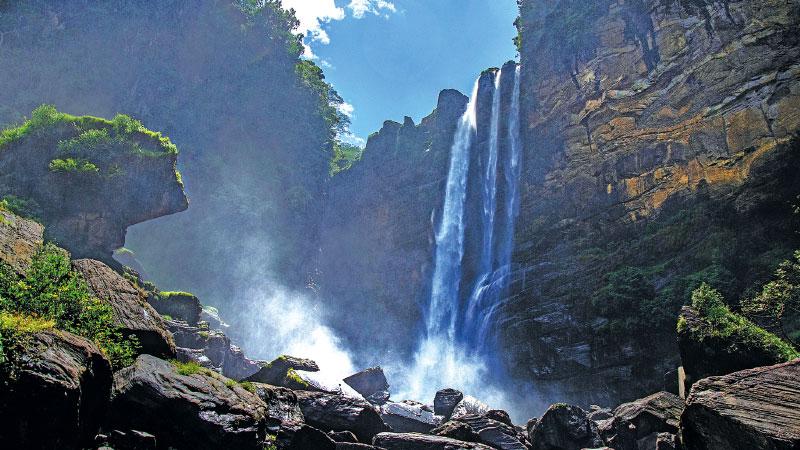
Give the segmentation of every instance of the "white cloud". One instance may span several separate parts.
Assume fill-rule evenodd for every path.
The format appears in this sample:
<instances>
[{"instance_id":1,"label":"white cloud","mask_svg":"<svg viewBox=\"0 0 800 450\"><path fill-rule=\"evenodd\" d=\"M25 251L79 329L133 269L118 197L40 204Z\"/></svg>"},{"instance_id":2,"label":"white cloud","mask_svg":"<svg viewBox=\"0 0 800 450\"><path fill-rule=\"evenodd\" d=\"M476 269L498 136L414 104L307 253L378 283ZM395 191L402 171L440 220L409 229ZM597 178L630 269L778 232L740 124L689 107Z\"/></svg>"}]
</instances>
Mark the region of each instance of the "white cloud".
<instances>
[{"instance_id":1,"label":"white cloud","mask_svg":"<svg viewBox=\"0 0 800 450\"><path fill-rule=\"evenodd\" d=\"M353 17L359 19L364 17L368 12L376 15L388 15L388 13L393 13L397 11L396 6L392 2L385 0L352 0L347 7L352 11Z\"/></svg>"},{"instance_id":2,"label":"white cloud","mask_svg":"<svg viewBox=\"0 0 800 450\"><path fill-rule=\"evenodd\" d=\"M351 104L346 102L342 102L342 103L337 104L337 108L340 112L348 117L352 117L354 112L354 106Z\"/></svg>"},{"instance_id":3,"label":"white cloud","mask_svg":"<svg viewBox=\"0 0 800 450\"><path fill-rule=\"evenodd\" d=\"M300 23L299 31L305 35L310 36L311 40L326 44L330 43L330 38L327 33L323 28L323 24L336 20L341 20L345 18L345 13L344 9L336 6L333 0L282 0L283 7L287 9L293 8Z\"/></svg>"}]
</instances>

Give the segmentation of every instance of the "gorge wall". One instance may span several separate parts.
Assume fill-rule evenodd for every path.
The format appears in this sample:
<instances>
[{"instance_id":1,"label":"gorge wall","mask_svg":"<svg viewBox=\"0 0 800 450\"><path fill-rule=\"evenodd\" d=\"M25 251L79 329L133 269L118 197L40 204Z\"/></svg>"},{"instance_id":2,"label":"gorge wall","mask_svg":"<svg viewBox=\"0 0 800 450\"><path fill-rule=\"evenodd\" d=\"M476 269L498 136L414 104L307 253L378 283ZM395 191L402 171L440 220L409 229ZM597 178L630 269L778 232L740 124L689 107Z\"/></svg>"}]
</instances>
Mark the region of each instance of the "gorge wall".
<instances>
[{"instance_id":1,"label":"gorge wall","mask_svg":"<svg viewBox=\"0 0 800 450\"><path fill-rule=\"evenodd\" d=\"M493 328L499 331L498 351L510 373L546 400L612 404L663 388L666 374L678 366L674 320L694 287L704 280L719 288L733 306L769 277L776 264L799 245L793 208L800 186L796 178L800 97L797 32L800 18L800 3L793 1L599 1L521 1L520 31L522 134L521 212L516 227L512 280L508 297L502 300ZM353 342L408 353L407 338L419 333L421 311L430 289L433 238L441 211L448 152L458 113L441 120L441 107L420 125L388 123L369 141L362 160L353 169L333 178L329 193L320 261L322 290L336 299L352 299L337 321L348 324L350 313L373 314ZM341 245L363 245L363 252L342 253Z\"/></svg>"}]
</instances>

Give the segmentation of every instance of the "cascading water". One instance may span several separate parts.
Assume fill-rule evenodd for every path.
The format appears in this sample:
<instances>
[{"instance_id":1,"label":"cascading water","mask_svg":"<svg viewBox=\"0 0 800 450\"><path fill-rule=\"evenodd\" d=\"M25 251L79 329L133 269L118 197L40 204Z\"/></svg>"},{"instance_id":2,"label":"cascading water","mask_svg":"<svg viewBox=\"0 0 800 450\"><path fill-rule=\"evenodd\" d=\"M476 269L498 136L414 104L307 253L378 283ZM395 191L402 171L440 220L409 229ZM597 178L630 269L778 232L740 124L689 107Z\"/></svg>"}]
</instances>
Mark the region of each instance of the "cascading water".
<instances>
[{"instance_id":1,"label":"cascading water","mask_svg":"<svg viewBox=\"0 0 800 450\"><path fill-rule=\"evenodd\" d=\"M425 332L419 344L412 367L404 369L406 384L400 395L405 398L431 399L436 390L445 387L453 387L477 394L490 403L504 404L503 392L492 388L486 381L488 366L486 358L492 321L507 285L513 246L514 222L518 209L518 181L520 172L519 105L519 67L513 73L514 80L507 120L503 121L503 71L497 71L492 84L491 111L487 146L477 145L476 138L483 124L479 123L479 98L488 83L476 82L466 110L459 122L451 149L450 162L441 219L435 238L435 257L430 299L425 317ZM480 246L467 246L465 232L469 214L476 207L479 211L480 220L470 222L470 226L480 226ZM473 280L463 280L465 253L477 247L477 273ZM469 176L481 176L479 193L470 195ZM471 153L485 148L485 152L479 169ZM500 132L507 129L507 139L502 143ZM462 292L462 280L468 290ZM498 187L504 180L503 193ZM505 92L506 104L510 95ZM499 176L501 166L503 178Z\"/></svg>"}]
</instances>

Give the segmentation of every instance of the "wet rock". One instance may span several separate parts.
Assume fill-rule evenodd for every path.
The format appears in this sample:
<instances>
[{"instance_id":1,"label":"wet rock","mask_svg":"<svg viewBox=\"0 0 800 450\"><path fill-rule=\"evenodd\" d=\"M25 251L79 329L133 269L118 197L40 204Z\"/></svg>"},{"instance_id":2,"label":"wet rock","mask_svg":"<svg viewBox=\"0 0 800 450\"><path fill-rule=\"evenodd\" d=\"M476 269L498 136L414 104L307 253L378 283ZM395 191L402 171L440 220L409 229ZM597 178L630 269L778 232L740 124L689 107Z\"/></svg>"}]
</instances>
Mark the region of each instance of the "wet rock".
<instances>
[{"instance_id":1,"label":"wet rock","mask_svg":"<svg viewBox=\"0 0 800 450\"><path fill-rule=\"evenodd\" d=\"M466 423L458 421L449 421L430 431L430 434L468 442L479 442L480 436Z\"/></svg>"},{"instance_id":2,"label":"wet rock","mask_svg":"<svg viewBox=\"0 0 800 450\"><path fill-rule=\"evenodd\" d=\"M296 394L288 388L277 387L259 383L252 383L253 390L258 397L263 401L266 406L267 415L273 424L288 423L302 423L304 419Z\"/></svg>"},{"instance_id":3,"label":"wet rock","mask_svg":"<svg viewBox=\"0 0 800 450\"><path fill-rule=\"evenodd\" d=\"M343 381L357 392L366 398L376 394L381 394L389 390L389 385L381 367L373 367L347 377Z\"/></svg>"},{"instance_id":4,"label":"wet rock","mask_svg":"<svg viewBox=\"0 0 800 450\"><path fill-rule=\"evenodd\" d=\"M726 449L733 450L757 449L772 450L786 450L800 448L800 358L788 363L736 372L728 375L703 379L695 384L686 402L686 407L681 417L680 423L683 445L688 450Z\"/></svg>"},{"instance_id":5,"label":"wet rock","mask_svg":"<svg viewBox=\"0 0 800 450\"><path fill-rule=\"evenodd\" d=\"M107 414L112 383L112 373L110 363L94 343L74 335L58 331L46 331L25 336L13 350L4 370L0 372L0 442L20 448L78 448L90 446Z\"/></svg>"},{"instance_id":6,"label":"wet rock","mask_svg":"<svg viewBox=\"0 0 800 450\"><path fill-rule=\"evenodd\" d=\"M230 326L222 320L216 307L206 306L202 307L201 315L200 316L200 320L208 323L210 328L214 330L224 331L228 329Z\"/></svg>"},{"instance_id":7,"label":"wet rock","mask_svg":"<svg viewBox=\"0 0 800 450\"><path fill-rule=\"evenodd\" d=\"M386 450L371 445L359 443L336 443L336 450Z\"/></svg>"},{"instance_id":8,"label":"wet rock","mask_svg":"<svg viewBox=\"0 0 800 450\"><path fill-rule=\"evenodd\" d=\"M10 266L15 272L22 274L26 272L33 258L43 243L44 227L37 222L17 216L8 211L0 209L0 260Z\"/></svg>"},{"instance_id":9,"label":"wet rock","mask_svg":"<svg viewBox=\"0 0 800 450\"><path fill-rule=\"evenodd\" d=\"M488 410L484 415L486 418L494 420L513 427L513 424L509 415L508 412L501 410Z\"/></svg>"},{"instance_id":10,"label":"wet rock","mask_svg":"<svg viewBox=\"0 0 800 450\"><path fill-rule=\"evenodd\" d=\"M336 445L330 437L323 432L306 424L298 423L285 423L280 429L276 438L276 445L279 450L336 450Z\"/></svg>"},{"instance_id":11,"label":"wet rock","mask_svg":"<svg viewBox=\"0 0 800 450\"><path fill-rule=\"evenodd\" d=\"M156 450L156 437L151 434L135 430L122 431L118 430L113 430L108 437L108 443L114 450Z\"/></svg>"},{"instance_id":12,"label":"wet rock","mask_svg":"<svg viewBox=\"0 0 800 450\"><path fill-rule=\"evenodd\" d=\"M382 433L377 435L373 441L374 446L385 448L387 450L491 450L491 447L479 443L459 441L454 439L438 436L433 436L414 433Z\"/></svg>"},{"instance_id":13,"label":"wet rock","mask_svg":"<svg viewBox=\"0 0 800 450\"><path fill-rule=\"evenodd\" d=\"M203 308L198 298L192 294L184 292L164 292L162 291L148 296L147 302L160 314L169 316L175 319L184 321L192 326L196 326L201 319L201 315Z\"/></svg>"},{"instance_id":14,"label":"wet rock","mask_svg":"<svg viewBox=\"0 0 800 450\"><path fill-rule=\"evenodd\" d=\"M596 424L587 418L587 414L584 410L577 406L562 404L556 404L551 406L534 426L529 437L533 450L565 450L585 448L595 448L603 446L603 442L598 433Z\"/></svg>"},{"instance_id":15,"label":"wet rock","mask_svg":"<svg viewBox=\"0 0 800 450\"><path fill-rule=\"evenodd\" d=\"M327 433L332 440L338 443L358 443L358 439L352 432L346 431L332 431Z\"/></svg>"},{"instance_id":16,"label":"wet rock","mask_svg":"<svg viewBox=\"0 0 800 450\"><path fill-rule=\"evenodd\" d=\"M307 391L297 391L296 393L301 410L305 418L306 423L325 432L332 431L350 431L362 442L370 442L376 434L389 430L376 409L363 399L328 393Z\"/></svg>"},{"instance_id":17,"label":"wet rock","mask_svg":"<svg viewBox=\"0 0 800 450\"><path fill-rule=\"evenodd\" d=\"M232 448L261 450L266 437L267 407L259 397L210 370L202 369L198 372L185 375L179 374L173 364L148 355L141 355L132 366L115 373L111 420L118 429L134 429L144 431L157 436L160 445L181 448L206 449Z\"/></svg>"},{"instance_id":18,"label":"wet rock","mask_svg":"<svg viewBox=\"0 0 800 450\"><path fill-rule=\"evenodd\" d=\"M435 394L434 403L434 413L437 415L443 416L446 420L450 418L457 405L462 401L464 397L463 393L457 390L448 388L439 391Z\"/></svg>"},{"instance_id":19,"label":"wet rock","mask_svg":"<svg viewBox=\"0 0 800 450\"><path fill-rule=\"evenodd\" d=\"M489 407L485 404L474 397L470 396L465 396L458 404L453 411L449 419L455 420L468 415L482 415L489 411Z\"/></svg>"},{"instance_id":20,"label":"wet rock","mask_svg":"<svg viewBox=\"0 0 800 450\"><path fill-rule=\"evenodd\" d=\"M612 419L600 425L600 431L607 444L619 450L637 450L639 442L649 436L663 432L673 434L677 434L680 417L684 407L684 402L679 396L666 392L659 392L648 397L618 406L614 411Z\"/></svg>"},{"instance_id":21,"label":"wet rock","mask_svg":"<svg viewBox=\"0 0 800 450\"><path fill-rule=\"evenodd\" d=\"M653 433L637 441L636 450L676 450L677 446L676 435L669 433Z\"/></svg>"},{"instance_id":22,"label":"wet rock","mask_svg":"<svg viewBox=\"0 0 800 450\"><path fill-rule=\"evenodd\" d=\"M390 397L390 393L387 391L379 391L369 396L365 397L366 400L372 404L380 406L385 404L389 401Z\"/></svg>"},{"instance_id":23,"label":"wet rock","mask_svg":"<svg viewBox=\"0 0 800 450\"><path fill-rule=\"evenodd\" d=\"M302 389L309 386L301 380L297 380L296 371L318 372L320 367L312 360L283 355L272 361L264 365L254 374L247 378L248 381L258 382L275 385L288 387L294 389Z\"/></svg>"},{"instance_id":24,"label":"wet rock","mask_svg":"<svg viewBox=\"0 0 800 450\"><path fill-rule=\"evenodd\" d=\"M504 450L517 450L526 448L522 442L517 436L517 431L515 427L495 420L490 418L485 415L468 415L454 420L465 423L479 435L479 442Z\"/></svg>"},{"instance_id":25,"label":"wet rock","mask_svg":"<svg viewBox=\"0 0 800 450\"><path fill-rule=\"evenodd\" d=\"M424 405L419 404L399 403L387 403L380 408L382 420L396 432L407 433L412 432L427 433L441 424L441 419L429 411L425 409Z\"/></svg>"},{"instance_id":26,"label":"wet rock","mask_svg":"<svg viewBox=\"0 0 800 450\"><path fill-rule=\"evenodd\" d=\"M113 309L114 321L120 327L123 334L135 336L141 345L141 352L164 358L174 358L176 354L175 343L159 313L148 304L143 293L130 282L104 263L95 260L81 259L72 262L74 269L82 274L92 292L100 299L109 303Z\"/></svg>"},{"instance_id":27,"label":"wet rock","mask_svg":"<svg viewBox=\"0 0 800 450\"><path fill-rule=\"evenodd\" d=\"M193 327L183 321L169 320L166 323L168 329L172 334L177 346L178 361L194 361L206 367L211 368L230 378L237 380L246 379L260 370L261 366L258 361L251 360L244 355L240 348L232 344L229 338L223 333L217 330L212 331L205 327ZM201 321L200 326L205 325Z\"/></svg>"}]
</instances>

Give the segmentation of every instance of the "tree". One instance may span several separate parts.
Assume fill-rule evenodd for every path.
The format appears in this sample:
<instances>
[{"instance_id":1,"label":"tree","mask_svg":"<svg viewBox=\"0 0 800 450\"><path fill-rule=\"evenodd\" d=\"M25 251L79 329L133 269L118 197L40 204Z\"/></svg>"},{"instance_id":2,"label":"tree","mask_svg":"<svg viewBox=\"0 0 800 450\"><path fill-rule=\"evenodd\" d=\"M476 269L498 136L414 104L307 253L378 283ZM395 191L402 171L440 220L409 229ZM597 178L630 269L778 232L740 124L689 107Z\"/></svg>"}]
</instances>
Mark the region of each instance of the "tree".
<instances>
[{"instance_id":1,"label":"tree","mask_svg":"<svg viewBox=\"0 0 800 450\"><path fill-rule=\"evenodd\" d=\"M792 259L782 262L775 273L775 279L764 286L760 294L752 298L742 301L742 311L756 321L762 323L784 339L796 346L800 335L800 251L796 251Z\"/></svg>"}]
</instances>

